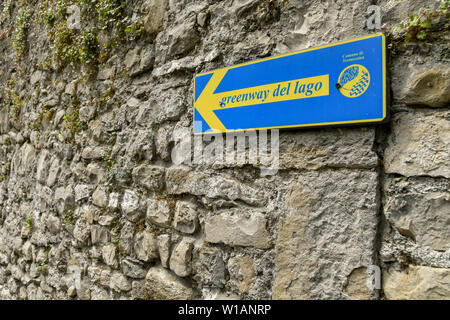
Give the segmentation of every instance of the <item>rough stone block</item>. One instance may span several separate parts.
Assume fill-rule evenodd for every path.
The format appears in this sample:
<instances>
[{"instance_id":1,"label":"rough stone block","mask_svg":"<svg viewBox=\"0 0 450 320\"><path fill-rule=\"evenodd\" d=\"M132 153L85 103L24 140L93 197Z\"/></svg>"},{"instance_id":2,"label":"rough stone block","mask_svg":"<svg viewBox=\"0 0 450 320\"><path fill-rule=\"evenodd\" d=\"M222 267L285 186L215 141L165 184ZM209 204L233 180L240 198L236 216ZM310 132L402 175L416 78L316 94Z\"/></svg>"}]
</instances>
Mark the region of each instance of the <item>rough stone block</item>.
<instances>
[{"instance_id":1,"label":"rough stone block","mask_svg":"<svg viewBox=\"0 0 450 320\"><path fill-rule=\"evenodd\" d=\"M155 166L142 165L133 169L132 175L134 182L142 186L143 186L149 190L159 190L163 187L164 181L164 176L165 172L163 167Z\"/></svg>"},{"instance_id":2,"label":"rough stone block","mask_svg":"<svg viewBox=\"0 0 450 320\"><path fill-rule=\"evenodd\" d=\"M372 171L342 169L340 170L325 170L317 172L302 172L291 184L285 199L285 214L279 227L275 247L275 261L278 272L274 280L273 299L338 299L345 298L343 291L346 280L354 269L372 264L372 258L375 247L377 220L377 173Z\"/></svg>"},{"instance_id":3,"label":"rough stone block","mask_svg":"<svg viewBox=\"0 0 450 320\"><path fill-rule=\"evenodd\" d=\"M443 179L436 179L424 177L417 178L388 178L384 186L386 197L386 201L384 208L386 217L391 224L403 235L410 238L420 246L428 246L436 250L445 251L450 249L450 223L449 219L450 213L450 181Z\"/></svg>"},{"instance_id":4,"label":"rough stone block","mask_svg":"<svg viewBox=\"0 0 450 320\"><path fill-rule=\"evenodd\" d=\"M232 210L209 216L205 222L205 241L212 243L223 243L232 246L247 246L264 249L270 247L270 237L266 228L267 220L263 213L249 211L244 213L242 208L241 210Z\"/></svg>"},{"instance_id":5,"label":"rough stone block","mask_svg":"<svg viewBox=\"0 0 450 320\"><path fill-rule=\"evenodd\" d=\"M393 271L383 273L383 290L387 299L394 300L448 300L450 295L450 269L436 268L421 266L415 266L411 265L404 271Z\"/></svg>"},{"instance_id":6,"label":"rough stone block","mask_svg":"<svg viewBox=\"0 0 450 320\"><path fill-rule=\"evenodd\" d=\"M407 176L420 176L425 175L438 177L439 176L450 178L450 111L439 111L434 112L402 112L394 115L391 124L392 130L385 153L384 165L387 173L395 173Z\"/></svg>"},{"instance_id":7,"label":"rough stone block","mask_svg":"<svg viewBox=\"0 0 450 320\"><path fill-rule=\"evenodd\" d=\"M176 274L181 277L185 277L190 275L192 269L191 265L192 251L193 245L191 239L184 239L176 245L172 252L170 259L170 269Z\"/></svg>"},{"instance_id":8,"label":"rough stone block","mask_svg":"<svg viewBox=\"0 0 450 320\"><path fill-rule=\"evenodd\" d=\"M375 129L371 128L355 128L349 129L332 129L304 131L295 133L285 132L280 134L280 140L279 163L281 169L305 169L316 170L325 167L369 168L376 168L379 159L373 149L375 138Z\"/></svg>"},{"instance_id":9,"label":"rough stone block","mask_svg":"<svg viewBox=\"0 0 450 320\"><path fill-rule=\"evenodd\" d=\"M179 278L169 271L165 269L160 266L150 268L146 276L146 287L149 299L160 300L186 300L193 299L195 295L193 290L188 282L183 280L182 278Z\"/></svg>"}]
</instances>

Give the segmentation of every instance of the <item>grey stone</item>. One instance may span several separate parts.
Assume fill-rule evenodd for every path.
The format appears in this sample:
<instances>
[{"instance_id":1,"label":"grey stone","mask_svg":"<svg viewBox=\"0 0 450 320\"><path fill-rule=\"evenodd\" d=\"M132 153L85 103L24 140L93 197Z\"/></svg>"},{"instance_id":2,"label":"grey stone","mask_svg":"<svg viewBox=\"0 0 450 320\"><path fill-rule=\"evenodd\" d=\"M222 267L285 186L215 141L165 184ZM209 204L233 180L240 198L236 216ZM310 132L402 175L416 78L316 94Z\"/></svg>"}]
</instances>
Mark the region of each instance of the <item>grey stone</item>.
<instances>
[{"instance_id":1,"label":"grey stone","mask_svg":"<svg viewBox=\"0 0 450 320\"><path fill-rule=\"evenodd\" d=\"M422 177L417 179L393 178L388 178L385 183L384 188L386 196L386 202L384 205L385 213L388 220L401 234L412 239L419 245L428 246L436 250L447 251L450 247L450 233L448 216L450 211L450 182L443 180L438 180Z\"/></svg>"},{"instance_id":2,"label":"grey stone","mask_svg":"<svg viewBox=\"0 0 450 320\"><path fill-rule=\"evenodd\" d=\"M23 176L30 168L35 159L35 150L33 146L30 144L26 143L22 145L22 146L14 155L11 165L11 171L13 172L17 172L17 174Z\"/></svg>"},{"instance_id":3,"label":"grey stone","mask_svg":"<svg viewBox=\"0 0 450 320\"><path fill-rule=\"evenodd\" d=\"M247 246L264 249L269 248L270 244L270 236L266 228L267 220L265 216L260 212L235 209L234 210L230 209L230 210L222 212L220 214L208 216L205 222L205 241L212 243L223 243L232 246Z\"/></svg>"},{"instance_id":4,"label":"grey stone","mask_svg":"<svg viewBox=\"0 0 450 320\"><path fill-rule=\"evenodd\" d=\"M155 300L187 300L192 299L196 296L192 288L188 283L188 282L181 279L176 276L169 271L165 269L160 266L150 268L146 276L146 287L148 298Z\"/></svg>"},{"instance_id":5,"label":"grey stone","mask_svg":"<svg viewBox=\"0 0 450 320\"><path fill-rule=\"evenodd\" d=\"M181 232L188 234L192 234L196 232L198 228L197 207L191 203L183 201L178 201L176 204L173 225L175 229Z\"/></svg>"},{"instance_id":6,"label":"grey stone","mask_svg":"<svg viewBox=\"0 0 450 320\"><path fill-rule=\"evenodd\" d=\"M73 233L74 238L79 241L82 245L86 245L88 240L90 236L90 229L88 223L85 219L81 218L76 221Z\"/></svg>"},{"instance_id":7,"label":"grey stone","mask_svg":"<svg viewBox=\"0 0 450 320\"><path fill-rule=\"evenodd\" d=\"M61 214L70 210L74 210L75 201L73 193L73 190L71 186L66 186L68 187L60 187L56 189L55 194L56 207L57 207L59 213Z\"/></svg>"},{"instance_id":8,"label":"grey stone","mask_svg":"<svg viewBox=\"0 0 450 320\"><path fill-rule=\"evenodd\" d=\"M127 69L128 74L132 77L134 77L150 70L153 68L155 58L154 47L149 45L148 47L142 48L137 47L129 51L126 56L124 61Z\"/></svg>"},{"instance_id":9,"label":"grey stone","mask_svg":"<svg viewBox=\"0 0 450 320\"><path fill-rule=\"evenodd\" d=\"M42 151L37 162L36 178L39 182L44 183L45 183L48 176L49 164L49 153L47 150L43 150L45 151Z\"/></svg>"},{"instance_id":10,"label":"grey stone","mask_svg":"<svg viewBox=\"0 0 450 320\"><path fill-rule=\"evenodd\" d=\"M166 12L167 0L149 0L146 10L148 14L145 16L144 25L146 32L150 35L155 35L159 32L162 31L163 25L164 13Z\"/></svg>"},{"instance_id":11,"label":"grey stone","mask_svg":"<svg viewBox=\"0 0 450 320\"><path fill-rule=\"evenodd\" d=\"M171 238L169 234L164 234L157 237L158 252L161 260L161 265L165 268L169 268L169 263L171 244Z\"/></svg>"},{"instance_id":12,"label":"grey stone","mask_svg":"<svg viewBox=\"0 0 450 320\"><path fill-rule=\"evenodd\" d=\"M111 289L112 289L119 292L122 291L126 292L131 290L131 284L129 280L122 274L118 272L114 272L111 277L110 284Z\"/></svg>"},{"instance_id":13,"label":"grey stone","mask_svg":"<svg viewBox=\"0 0 450 320\"><path fill-rule=\"evenodd\" d=\"M142 265L137 261L132 261L129 259L125 259L121 261L122 273L128 277L135 279L141 279L145 278L146 274L146 272Z\"/></svg>"},{"instance_id":14,"label":"grey stone","mask_svg":"<svg viewBox=\"0 0 450 320\"><path fill-rule=\"evenodd\" d=\"M387 299L392 300L448 300L450 293L450 270L448 269L425 267L427 266L416 266L410 265L406 271L394 271L394 270L383 273L383 290Z\"/></svg>"},{"instance_id":15,"label":"grey stone","mask_svg":"<svg viewBox=\"0 0 450 320\"><path fill-rule=\"evenodd\" d=\"M92 225L91 228L91 241L93 245L104 243L106 243L110 241L110 237L109 230L105 227L97 225Z\"/></svg>"},{"instance_id":16,"label":"grey stone","mask_svg":"<svg viewBox=\"0 0 450 320\"><path fill-rule=\"evenodd\" d=\"M53 157L51 161L49 162L51 163L50 166L49 171L46 182L47 186L52 187L56 182L61 168L60 165L60 161L58 157Z\"/></svg>"},{"instance_id":17,"label":"grey stone","mask_svg":"<svg viewBox=\"0 0 450 320\"><path fill-rule=\"evenodd\" d=\"M133 169L132 174L134 182L142 186L143 186L149 190L158 190L162 189L164 181L164 175L165 171L163 167L155 166L141 165Z\"/></svg>"},{"instance_id":18,"label":"grey stone","mask_svg":"<svg viewBox=\"0 0 450 320\"><path fill-rule=\"evenodd\" d=\"M184 239L176 245L172 252L170 259L170 269L176 274L181 277L185 277L190 275L192 269L191 265L192 251L193 245L191 239Z\"/></svg>"},{"instance_id":19,"label":"grey stone","mask_svg":"<svg viewBox=\"0 0 450 320\"><path fill-rule=\"evenodd\" d=\"M201 247L198 260L196 263L196 268L195 272L200 278L200 282L203 287L208 287L223 288L226 282L225 278L226 272L226 267L224 262L222 253L220 249L215 248Z\"/></svg>"},{"instance_id":20,"label":"grey stone","mask_svg":"<svg viewBox=\"0 0 450 320\"><path fill-rule=\"evenodd\" d=\"M391 122L392 130L385 153L384 165L387 173L397 173L406 176L420 176L424 175L450 178L450 167L449 163L450 155L450 111L442 111L440 112L404 112L395 114Z\"/></svg>"},{"instance_id":21,"label":"grey stone","mask_svg":"<svg viewBox=\"0 0 450 320\"><path fill-rule=\"evenodd\" d=\"M146 262L155 260L158 256L158 248L156 235L148 231L144 230L136 234L134 241L134 250L136 254L137 259L141 260Z\"/></svg>"},{"instance_id":22,"label":"grey stone","mask_svg":"<svg viewBox=\"0 0 450 320\"><path fill-rule=\"evenodd\" d=\"M105 215L103 215L99 217L98 222L100 225L105 226L110 226L113 221L114 221L115 217L113 216Z\"/></svg>"},{"instance_id":23,"label":"grey stone","mask_svg":"<svg viewBox=\"0 0 450 320\"><path fill-rule=\"evenodd\" d=\"M331 129L304 131L297 133L284 132L280 134L280 139L279 164L281 169L306 169L315 170L326 167L369 168L376 168L379 159L373 149L373 145L375 140L375 129L369 128L357 129Z\"/></svg>"},{"instance_id":24,"label":"grey stone","mask_svg":"<svg viewBox=\"0 0 450 320\"><path fill-rule=\"evenodd\" d=\"M184 21L171 30L169 32L169 37L171 40L169 44L169 55L172 56L185 55L195 47L200 40L200 38L195 28L196 17L192 16L188 21Z\"/></svg>"},{"instance_id":25,"label":"grey stone","mask_svg":"<svg viewBox=\"0 0 450 320\"><path fill-rule=\"evenodd\" d=\"M103 246L102 252L102 256L105 263L110 266L115 267L116 267L118 263L117 260L117 253L116 246L112 244L108 244L108 245Z\"/></svg>"},{"instance_id":26,"label":"grey stone","mask_svg":"<svg viewBox=\"0 0 450 320\"><path fill-rule=\"evenodd\" d=\"M106 148L104 147L93 147L89 146L85 148L84 147L82 154L82 158L89 160L101 160L106 156L108 152Z\"/></svg>"},{"instance_id":27,"label":"grey stone","mask_svg":"<svg viewBox=\"0 0 450 320\"><path fill-rule=\"evenodd\" d=\"M405 73L406 79L403 86L397 91L393 91L395 92L394 96L401 102L411 105L423 105L433 107L446 107L450 102L450 67L447 65L434 65L432 69L424 69L421 67L416 66L411 72Z\"/></svg>"},{"instance_id":28,"label":"grey stone","mask_svg":"<svg viewBox=\"0 0 450 320\"><path fill-rule=\"evenodd\" d=\"M356 268L373 264L372 258L375 246L377 219L377 172L357 170L325 170L317 172L301 172L286 191L285 207L286 211L278 230L275 248L275 261L278 272L274 280L273 299L344 299L342 291L347 277Z\"/></svg>"},{"instance_id":29,"label":"grey stone","mask_svg":"<svg viewBox=\"0 0 450 320\"><path fill-rule=\"evenodd\" d=\"M122 211L128 219L132 220L137 219L140 215L141 214L140 207L139 197L134 191L130 190L125 190L122 201L121 206Z\"/></svg>"},{"instance_id":30,"label":"grey stone","mask_svg":"<svg viewBox=\"0 0 450 320\"><path fill-rule=\"evenodd\" d=\"M249 256L245 255L241 255L230 258L228 262L228 268L230 275L231 280L234 281L239 291L245 294L248 294L256 282L256 273L253 260Z\"/></svg>"},{"instance_id":31,"label":"grey stone","mask_svg":"<svg viewBox=\"0 0 450 320\"><path fill-rule=\"evenodd\" d=\"M118 208L119 207L120 195L121 194L115 193L111 193L109 196L108 208L113 210Z\"/></svg>"},{"instance_id":32,"label":"grey stone","mask_svg":"<svg viewBox=\"0 0 450 320\"><path fill-rule=\"evenodd\" d=\"M76 185L75 188L75 201L78 201L76 202L89 198L91 195L93 190L93 186L89 185Z\"/></svg>"},{"instance_id":33,"label":"grey stone","mask_svg":"<svg viewBox=\"0 0 450 320\"><path fill-rule=\"evenodd\" d=\"M147 210L146 217L149 222L159 226L165 227L169 227L171 220L172 216L172 212L169 201L165 199L151 199L147 201Z\"/></svg>"},{"instance_id":34,"label":"grey stone","mask_svg":"<svg viewBox=\"0 0 450 320\"><path fill-rule=\"evenodd\" d=\"M128 221L125 221L121 229L120 233L120 237L119 246L121 253L125 254L129 254L132 252L133 248L133 240L135 231L135 227L133 223Z\"/></svg>"},{"instance_id":35,"label":"grey stone","mask_svg":"<svg viewBox=\"0 0 450 320\"><path fill-rule=\"evenodd\" d=\"M175 166L168 169L166 175L166 185L168 193L177 195L187 193L199 196L205 196L209 198L223 198L234 201L237 200L241 200L249 204L256 205L264 205L266 201L264 193L249 184L240 182L233 179L216 173L211 175L206 173L191 171L186 167L180 166Z\"/></svg>"},{"instance_id":36,"label":"grey stone","mask_svg":"<svg viewBox=\"0 0 450 320\"><path fill-rule=\"evenodd\" d=\"M100 188L97 188L92 195L92 203L97 206L101 208L105 208L108 204L108 196L106 192Z\"/></svg>"}]
</instances>

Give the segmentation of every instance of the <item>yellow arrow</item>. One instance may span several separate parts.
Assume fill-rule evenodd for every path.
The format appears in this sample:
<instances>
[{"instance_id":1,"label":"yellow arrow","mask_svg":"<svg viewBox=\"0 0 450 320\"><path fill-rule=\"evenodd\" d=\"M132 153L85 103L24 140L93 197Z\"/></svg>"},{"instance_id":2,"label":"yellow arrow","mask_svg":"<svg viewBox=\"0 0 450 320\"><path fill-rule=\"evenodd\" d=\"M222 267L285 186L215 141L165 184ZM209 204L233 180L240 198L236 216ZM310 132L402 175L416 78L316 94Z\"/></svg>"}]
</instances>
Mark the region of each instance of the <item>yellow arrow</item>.
<instances>
[{"instance_id":1,"label":"yellow arrow","mask_svg":"<svg viewBox=\"0 0 450 320\"><path fill-rule=\"evenodd\" d=\"M224 77L228 69L222 69L214 72L213 76L211 78L199 97L195 103L195 107L205 121L209 125L213 132L225 132L226 128L213 112L213 110L218 104L218 100L214 98L213 94L216 89Z\"/></svg>"}]
</instances>

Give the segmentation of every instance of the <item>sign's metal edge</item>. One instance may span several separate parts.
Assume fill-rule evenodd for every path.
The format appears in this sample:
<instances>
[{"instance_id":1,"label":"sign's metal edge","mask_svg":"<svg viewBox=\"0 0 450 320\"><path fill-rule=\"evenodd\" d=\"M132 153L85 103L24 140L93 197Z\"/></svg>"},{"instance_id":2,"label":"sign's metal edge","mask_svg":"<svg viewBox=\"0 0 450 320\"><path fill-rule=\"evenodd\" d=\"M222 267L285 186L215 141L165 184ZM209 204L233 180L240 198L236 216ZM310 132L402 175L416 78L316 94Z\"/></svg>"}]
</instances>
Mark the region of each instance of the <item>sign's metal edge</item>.
<instances>
[{"instance_id":1,"label":"sign's metal edge","mask_svg":"<svg viewBox=\"0 0 450 320\"><path fill-rule=\"evenodd\" d=\"M281 129L285 131L308 129L314 128L317 129L323 128L344 127L342 126L350 127L375 124L383 124L389 122L390 118L390 105L391 101L390 86L390 80L387 66L388 60L388 47L386 34L383 31L378 33L374 34L320 46L275 56L252 61L223 68L219 68L202 73L194 74L193 79L193 103L192 107L193 113L192 131L193 135L218 134L236 133L241 132L274 129ZM384 79L383 98L383 118L358 120L337 122L310 124L266 127L229 130L225 132L202 132L196 133L194 132L195 114L195 79L197 76L206 75L222 69L230 69L269 60L324 48L353 42L371 38L381 36L382 36L383 42L383 75Z\"/></svg>"}]
</instances>

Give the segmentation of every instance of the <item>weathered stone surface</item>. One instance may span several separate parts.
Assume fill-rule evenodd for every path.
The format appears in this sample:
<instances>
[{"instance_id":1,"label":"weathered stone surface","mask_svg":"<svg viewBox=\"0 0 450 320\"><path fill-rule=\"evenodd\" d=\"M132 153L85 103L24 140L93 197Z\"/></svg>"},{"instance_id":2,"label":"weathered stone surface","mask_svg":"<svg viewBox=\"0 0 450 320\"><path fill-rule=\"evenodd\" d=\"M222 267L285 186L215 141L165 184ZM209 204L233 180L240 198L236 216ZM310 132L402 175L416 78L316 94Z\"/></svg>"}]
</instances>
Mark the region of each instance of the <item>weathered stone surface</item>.
<instances>
[{"instance_id":1,"label":"weathered stone surface","mask_svg":"<svg viewBox=\"0 0 450 320\"><path fill-rule=\"evenodd\" d=\"M225 281L226 267L223 258L222 252L216 248L202 247L200 251L198 260L196 263L196 272L200 278L200 282L203 287L208 287L221 288L225 286L226 280Z\"/></svg>"},{"instance_id":2,"label":"weathered stone surface","mask_svg":"<svg viewBox=\"0 0 450 320\"><path fill-rule=\"evenodd\" d=\"M450 111L441 111L439 112L403 112L394 115L391 124L392 130L385 153L384 163L386 172L391 173L397 173L406 176L418 176L425 175L438 177L439 176L450 178Z\"/></svg>"},{"instance_id":3,"label":"weathered stone surface","mask_svg":"<svg viewBox=\"0 0 450 320\"><path fill-rule=\"evenodd\" d=\"M332 129L308 131L301 132L301 134L288 132L280 133L280 149L279 153L280 157L279 162L281 169L316 169L327 167L370 168L375 168L379 159L373 149L373 145L375 140L375 129L371 128L359 128L357 129Z\"/></svg>"},{"instance_id":4,"label":"weathered stone surface","mask_svg":"<svg viewBox=\"0 0 450 320\"><path fill-rule=\"evenodd\" d=\"M239 199L247 203L255 205L261 205L265 203L264 193L248 184L241 183L233 179L216 174L211 175L204 173L189 171L188 168L180 166L181 167L172 167L167 170L166 177L167 192L170 194L180 194L187 193L199 196L205 196L209 198L224 198L230 200L235 200Z\"/></svg>"},{"instance_id":5,"label":"weathered stone surface","mask_svg":"<svg viewBox=\"0 0 450 320\"><path fill-rule=\"evenodd\" d=\"M132 174L134 182L138 184L143 186L149 190L159 190L163 187L164 181L164 174L165 172L163 167L155 166L141 165L133 169Z\"/></svg>"},{"instance_id":6,"label":"weathered stone surface","mask_svg":"<svg viewBox=\"0 0 450 320\"><path fill-rule=\"evenodd\" d=\"M14 155L13 160L11 166L11 171L13 172L17 172L18 175L24 175L29 169L35 159L35 150L33 146L30 144L26 143L22 145L22 146Z\"/></svg>"},{"instance_id":7,"label":"weathered stone surface","mask_svg":"<svg viewBox=\"0 0 450 320\"><path fill-rule=\"evenodd\" d=\"M106 192L100 188L97 188L92 195L92 203L97 206L103 208L105 208L108 204L108 197Z\"/></svg>"},{"instance_id":8,"label":"weathered stone surface","mask_svg":"<svg viewBox=\"0 0 450 320\"><path fill-rule=\"evenodd\" d=\"M76 185L74 190L75 192L75 201L78 201L76 202L89 198L91 195L93 190L93 186L89 185L83 185L79 184L81 185Z\"/></svg>"},{"instance_id":9,"label":"weathered stone surface","mask_svg":"<svg viewBox=\"0 0 450 320\"><path fill-rule=\"evenodd\" d=\"M146 31L149 35L154 35L162 30L163 24L164 14L166 10L167 0L152 0L145 3L146 8L144 8L147 12L144 22L144 27Z\"/></svg>"},{"instance_id":10,"label":"weathered stone surface","mask_svg":"<svg viewBox=\"0 0 450 320\"><path fill-rule=\"evenodd\" d=\"M168 268L169 267L169 263L171 244L171 238L169 234L165 234L158 236L157 242L158 246L158 252L161 260L161 264L164 268Z\"/></svg>"},{"instance_id":11,"label":"weathered stone surface","mask_svg":"<svg viewBox=\"0 0 450 320\"><path fill-rule=\"evenodd\" d=\"M134 77L150 70L153 68L155 58L154 47L150 45L149 47L143 48L137 47L129 51L125 57L125 65L127 69L128 74L132 77Z\"/></svg>"},{"instance_id":12,"label":"weathered stone surface","mask_svg":"<svg viewBox=\"0 0 450 320\"><path fill-rule=\"evenodd\" d=\"M450 247L450 223L449 219L450 207L450 182L447 180L433 180L430 178L418 178L414 179L396 178L387 178L384 188L386 195L386 202L384 206L386 216L389 222L403 235L412 239L419 245L424 246L428 246L436 250L447 251Z\"/></svg>"},{"instance_id":13,"label":"weathered stone surface","mask_svg":"<svg viewBox=\"0 0 450 320\"><path fill-rule=\"evenodd\" d=\"M48 175L49 165L49 152L45 149L40 155L37 162L36 177L37 180L42 183L45 183L46 180Z\"/></svg>"},{"instance_id":14,"label":"weathered stone surface","mask_svg":"<svg viewBox=\"0 0 450 320\"><path fill-rule=\"evenodd\" d=\"M97 225L92 225L91 228L91 241L93 245L99 244L101 243L105 243L109 242L110 238L109 230L105 227Z\"/></svg>"},{"instance_id":15,"label":"weathered stone surface","mask_svg":"<svg viewBox=\"0 0 450 320\"><path fill-rule=\"evenodd\" d=\"M336 299L345 298L342 293L347 276L356 268L372 264L372 255L375 247L377 199L377 177L376 172L356 170L325 171L300 173L287 191L286 202L286 213L279 228L275 248L275 261L278 271L274 282L273 299L320 299L329 298Z\"/></svg>"},{"instance_id":16,"label":"weathered stone surface","mask_svg":"<svg viewBox=\"0 0 450 320\"><path fill-rule=\"evenodd\" d=\"M61 187L56 189L55 194L56 207L57 207L59 213L61 214L68 211L73 209L75 202L74 204L75 198L74 200L73 190L71 186L66 186L68 187Z\"/></svg>"},{"instance_id":17,"label":"weathered stone surface","mask_svg":"<svg viewBox=\"0 0 450 320\"><path fill-rule=\"evenodd\" d=\"M193 16L188 20L184 21L171 30L169 32L169 37L171 40L169 44L169 55L172 56L185 55L195 47L200 40L196 29L195 28L195 16Z\"/></svg>"},{"instance_id":18,"label":"weathered stone surface","mask_svg":"<svg viewBox=\"0 0 450 320\"><path fill-rule=\"evenodd\" d=\"M223 243L232 246L248 246L258 248L268 248L270 244L269 240L270 238L269 234L266 228L267 221L265 215L259 212L249 211L240 209L242 210L229 210L216 215L212 215L208 216L205 222L205 241L213 243Z\"/></svg>"},{"instance_id":19,"label":"weathered stone surface","mask_svg":"<svg viewBox=\"0 0 450 320\"><path fill-rule=\"evenodd\" d=\"M407 75L407 78L403 87L399 90L395 92L394 96L401 102L411 105L424 105L432 107L444 107L450 105L450 67L447 65L439 65L430 70L430 69L417 68Z\"/></svg>"},{"instance_id":20,"label":"weathered stone surface","mask_svg":"<svg viewBox=\"0 0 450 320\"><path fill-rule=\"evenodd\" d=\"M156 235L148 231L144 230L144 231L140 232L135 235L134 244L134 250L136 254L137 259L147 262L152 261L158 257L158 248Z\"/></svg>"},{"instance_id":21,"label":"weathered stone surface","mask_svg":"<svg viewBox=\"0 0 450 320\"><path fill-rule=\"evenodd\" d=\"M127 259L126 259L121 262L122 270L123 274L127 276L128 277L135 279L141 279L145 278L146 274L146 272L142 265L142 264L137 261L133 261L129 258Z\"/></svg>"},{"instance_id":22,"label":"weathered stone surface","mask_svg":"<svg viewBox=\"0 0 450 320\"><path fill-rule=\"evenodd\" d=\"M82 153L82 157L85 159L90 160L99 160L104 158L107 154L107 149L104 147L93 147L89 146L85 148L84 148Z\"/></svg>"},{"instance_id":23,"label":"weathered stone surface","mask_svg":"<svg viewBox=\"0 0 450 320\"><path fill-rule=\"evenodd\" d=\"M80 14L88 29L98 30L98 50L70 51L70 64L58 50L58 41L34 13L23 30L19 27L23 12L40 13L43 1L0 1L0 105L0 299L137 299L170 298L231 299L367 299L406 296L448 296L445 270L450 270L449 225L449 110L450 58L444 18L434 19L426 41L396 41L389 59L392 120L387 125L340 128L313 128L280 132L279 168L268 173L260 156L258 163L193 161L192 146L180 147L181 131L193 141L204 137L203 147L211 147L219 135L192 135L192 120L200 120L192 104L202 84L193 80L192 75L312 47L365 36L372 17L366 9L374 3L382 8L382 22L395 39L400 33L391 29L403 19L419 12L424 0L255 1L173 0L96 1L100 7L109 3L98 24L84 8ZM386 291L367 289L367 272L376 264L383 268ZM125 23L125 34L118 34L112 29L120 20ZM203 148L203 161L211 154L212 148ZM93 48L87 35L80 44ZM428 1L434 11L440 1ZM78 37L86 32L74 30ZM268 143L277 141L275 133ZM414 271L433 267L432 271ZM22 39L15 39L18 29ZM276 151L269 156L278 159Z\"/></svg>"},{"instance_id":24,"label":"weathered stone surface","mask_svg":"<svg viewBox=\"0 0 450 320\"><path fill-rule=\"evenodd\" d=\"M430 299L437 300L448 300L450 296L450 269L434 268L422 266L416 266L410 265L405 271L392 271L383 273L383 290L387 299L394 300L426 300Z\"/></svg>"},{"instance_id":25,"label":"weathered stone surface","mask_svg":"<svg viewBox=\"0 0 450 320\"><path fill-rule=\"evenodd\" d=\"M128 219L133 220L137 218L141 215L140 204L140 200L138 194L131 190L125 190L122 201L121 206L122 211Z\"/></svg>"},{"instance_id":26,"label":"weathered stone surface","mask_svg":"<svg viewBox=\"0 0 450 320\"><path fill-rule=\"evenodd\" d=\"M162 300L186 300L193 299L195 296L194 292L190 285L185 281L183 279L179 278L169 271L165 269L160 266L150 268L146 276L146 287L149 299Z\"/></svg>"},{"instance_id":27,"label":"weathered stone surface","mask_svg":"<svg viewBox=\"0 0 450 320\"><path fill-rule=\"evenodd\" d=\"M147 220L151 223L164 227L170 226L172 216L172 212L169 201L165 199L151 199L147 201L147 212L146 214Z\"/></svg>"},{"instance_id":28,"label":"weathered stone surface","mask_svg":"<svg viewBox=\"0 0 450 320\"><path fill-rule=\"evenodd\" d=\"M113 210L118 208L119 207L120 195L120 194L113 192L115 193L111 193L109 196L108 208Z\"/></svg>"},{"instance_id":29,"label":"weathered stone surface","mask_svg":"<svg viewBox=\"0 0 450 320\"><path fill-rule=\"evenodd\" d=\"M118 262L117 261L117 251L116 246L112 244L107 244L109 245L105 245L102 250L102 255L104 262L108 265L113 267L117 266Z\"/></svg>"},{"instance_id":30,"label":"weathered stone surface","mask_svg":"<svg viewBox=\"0 0 450 320\"><path fill-rule=\"evenodd\" d=\"M111 277L110 283L110 287L114 290L119 291L117 292L123 291L127 291L131 290L131 284L129 280L122 274L118 272L115 272Z\"/></svg>"},{"instance_id":31,"label":"weathered stone surface","mask_svg":"<svg viewBox=\"0 0 450 320\"><path fill-rule=\"evenodd\" d=\"M75 226L73 233L74 238L78 240L83 245L87 244L87 242L90 236L90 229L88 223L85 219L81 218L76 221Z\"/></svg>"},{"instance_id":32,"label":"weathered stone surface","mask_svg":"<svg viewBox=\"0 0 450 320\"><path fill-rule=\"evenodd\" d=\"M352 299L357 300L369 300L372 296L372 290L367 286L368 276L367 272L367 268L361 267L362 268L357 268L353 270L347 279L347 283L344 289L344 293Z\"/></svg>"},{"instance_id":33,"label":"weathered stone surface","mask_svg":"<svg viewBox=\"0 0 450 320\"><path fill-rule=\"evenodd\" d=\"M191 274L192 266L191 268L192 249L193 247L192 240L188 239L184 239L176 245L172 252L170 259L170 269L176 274L181 277L185 277Z\"/></svg>"},{"instance_id":34,"label":"weathered stone surface","mask_svg":"<svg viewBox=\"0 0 450 320\"><path fill-rule=\"evenodd\" d=\"M240 292L247 294L255 283L256 271L255 273L254 264L251 258L246 255L240 255L232 258L228 261L228 270L230 271L230 275L231 279L235 281Z\"/></svg>"},{"instance_id":35,"label":"weathered stone surface","mask_svg":"<svg viewBox=\"0 0 450 320\"><path fill-rule=\"evenodd\" d=\"M54 157L51 161L49 171L46 182L49 187L51 187L55 184L59 174L61 168L60 165L60 161L58 157Z\"/></svg>"},{"instance_id":36,"label":"weathered stone surface","mask_svg":"<svg viewBox=\"0 0 450 320\"><path fill-rule=\"evenodd\" d=\"M183 201L178 201L175 208L175 213L174 217L173 226L178 231L188 234L192 234L196 232L198 228L198 224L197 209L195 205L191 203Z\"/></svg>"}]
</instances>

